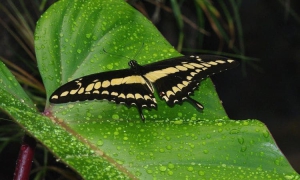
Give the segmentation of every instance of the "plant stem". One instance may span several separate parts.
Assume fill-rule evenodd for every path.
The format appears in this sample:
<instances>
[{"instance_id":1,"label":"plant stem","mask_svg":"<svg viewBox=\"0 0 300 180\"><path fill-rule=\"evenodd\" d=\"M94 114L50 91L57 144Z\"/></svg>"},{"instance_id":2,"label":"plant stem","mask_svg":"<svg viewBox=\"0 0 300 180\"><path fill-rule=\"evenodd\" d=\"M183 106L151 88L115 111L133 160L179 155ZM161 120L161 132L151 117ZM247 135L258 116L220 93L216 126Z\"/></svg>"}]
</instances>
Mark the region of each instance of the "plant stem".
<instances>
[{"instance_id":1,"label":"plant stem","mask_svg":"<svg viewBox=\"0 0 300 180\"><path fill-rule=\"evenodd\" d=\"M23 142L22 143L17 161L16 168L14 174L14 180L28 180L29 178L31 167L32 162L33 160L36 143L35 139L25 134L23 138Z\"/></svg>"}]
</instances>

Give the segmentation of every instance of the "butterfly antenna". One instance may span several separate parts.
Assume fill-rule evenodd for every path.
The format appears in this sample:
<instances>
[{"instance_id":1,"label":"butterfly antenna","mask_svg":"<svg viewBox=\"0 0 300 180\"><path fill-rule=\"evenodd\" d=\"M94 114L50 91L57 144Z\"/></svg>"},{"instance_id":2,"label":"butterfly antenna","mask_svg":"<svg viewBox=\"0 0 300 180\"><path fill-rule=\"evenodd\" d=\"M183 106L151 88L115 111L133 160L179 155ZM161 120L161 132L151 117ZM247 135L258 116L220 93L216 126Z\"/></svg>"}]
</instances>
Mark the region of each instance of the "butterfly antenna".
<instances>
[{"instance_id":1,"label":"butterfly antenna","mask_svg":"<svg viewBox=\"0 0 300 180\"><path fill-rule=\"evenodd\" d=\"M144 43L143 41L142 45L138 50L133 59L135 60L136 58L144 47Z\"/></svg>"},{"instance_id":2,"label":"butterfly antenna","mask_svg":"<svg viewBox=\"0 0 300 180\"><path fill-rule=\"evenodd\" d=\"M117 54L111 53L107 51L103 48L103 52L111 55L120 57L125 58L129 60L135 60L136 58L144 47L144 43L143 41L142 45L134 56L134 58L132 59L125 56L124 56Z\"/></svg>"},{"instance_id":3,"label":"butterfly antenna","mask_svg":"<svg viewBox=\"0 0 300 180\"><path fill-rule=\"evenodd\" d=\"M108 52L103 48L103 52L108 54L111 55L119 57L129 59L127 60L131 60L131 59L125 56L119 55L120 54L115 54Z\"/></svg>"},{"instance_id":4,"label":"butterfly antenna","mask_svg":"<svg viewBox=\"0 0 300 180\"><path fill-rule=\"evenodd\" d=\"M200 103L188 96L187 98L191 104L192 103L196 108L197 106L197 109L202 110L204 109L204 106Z\"/></svg>"}]
</instances>

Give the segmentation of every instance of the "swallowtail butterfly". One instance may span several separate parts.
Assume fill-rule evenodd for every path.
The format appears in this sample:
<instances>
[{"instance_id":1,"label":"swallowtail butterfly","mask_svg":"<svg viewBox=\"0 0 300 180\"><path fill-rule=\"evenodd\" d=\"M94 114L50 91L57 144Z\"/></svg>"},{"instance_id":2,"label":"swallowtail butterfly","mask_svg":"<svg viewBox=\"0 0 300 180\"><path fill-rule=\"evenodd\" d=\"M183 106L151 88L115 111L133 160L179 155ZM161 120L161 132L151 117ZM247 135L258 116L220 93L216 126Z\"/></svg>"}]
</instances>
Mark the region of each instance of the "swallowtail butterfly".
<instances>
[{"instance_id":1,"label":"swallowtail butterfly","mask_svg":"<svg viewBox=\"0 0 300 180\"><path fill-rule=\"evenodd\" d=\"M154 94L155 89L161 98L165 100L168 105L172 106L176 103L180 103L185 100L187 100L200 110L204 107L198 102L190 97L190 95L198 86L201 80L209 76L236 66L239 62L223 57L208 55L200 55L202 56L178 57L169 59L141 66L134 60L130 60L128 64L131 69L124 69L93 74L82 77L71 81L58 88L50 97L50 103L64 103L89 100L108 100L120 104L124 104L129 106L133 105L137 107L141 118L144 122L145 118L142 112L142 108L157 108L157 103Z\"/></svg>"}]
</instances>

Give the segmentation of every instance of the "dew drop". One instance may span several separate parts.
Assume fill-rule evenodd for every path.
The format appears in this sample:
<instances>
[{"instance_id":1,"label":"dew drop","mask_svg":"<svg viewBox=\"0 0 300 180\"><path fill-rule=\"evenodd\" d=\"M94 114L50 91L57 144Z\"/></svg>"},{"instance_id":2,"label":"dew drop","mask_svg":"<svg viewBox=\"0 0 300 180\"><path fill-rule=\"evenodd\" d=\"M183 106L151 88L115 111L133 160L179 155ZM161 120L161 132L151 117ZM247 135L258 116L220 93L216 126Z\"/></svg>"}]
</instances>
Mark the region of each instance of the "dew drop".
<instances>
[{"instance_id":1,"label":"dew drop","mask_svg":"<svg viewBox=\"0 0 300 180\"><path fill-rule=\"evenodd\" d=\"M243 121L243 125L248 126L249 124L249 122L247 121Z\"/></svg>"},{"instance_id":2,"label":"dew drop","mask_svg":"<svg viewBox=\"0 0 300 180\"><path fill-rule=\"evenodd\" d=\"M277 165L280 165L283 160L283 158L281 157L277 159L273 162Z\"/></svg>"},{"instance_id":3,"label":"dew drop","mask_svg":"<svg viewBox=\"0 0 300 180\"><path fill-rule=\"evenodd\" d=\"M172 53L175 51L172 47L170 50L169 48L169 52Z\"/></svg>"},{"instance_id":4,"label":"dew drop","mask_svg":"<svg viewBox=\"0 0 300 180\"><path fill-rule=\"evenodd\" d=\"M205 154L208 154L210 152L207 150L203 150L204 155Z\"/></svg>"},{"instance_id":5,"label":"dew drop","mask_svg":"<svg viewBox=\"0 0 300 180\"><path fill-rule=\"evenodd\" d=\"M167 168L166 166L161 166L160 165L159 170L164 172L165 170L166 172Z\"/></svg>"},{"instance_id":6,"label":"dew drop","mask_svg":"<svg viewBox=\"0 0 300 180\"><path fill-rule=\"evenodd\" d=\"M265 138L269 138L270 135L268 131L264 131L263 134L263 135Z\"/></svg>"},{"instance_id":7,"label":"dew drop","mask_svg":"<svg viewBox=\"0 0 300 180\"><path fill-rule=\"evenodd\" d=\"M135 174L137 176L141 176L143 174L139 171L136 171Z\"/></svg>"},{"instance_id":8,"label":"dew drop","mask_svg":"<svg viewBox=\"0 0 300 180\"><path fill-rule=\"evenodd\" d=\"M101 140L99 140L98 142L97 140L97 145L100 146L101 146L105 143Z\"/></svg>"},{"instance_id":9,"label":"dew drop","mask_svg":"<svg viewBox=\"0 0 300 180\"><path fill-rule=\"evenodd\" d=\"M149 169L146 171L148 174L152 174L153 172L153 171Z\"/></svg>"},{"instance_id":10,"label":"dew drop","mask_svg":"<svg viewBox=\"0 0 300 180\"><path fill-rule=\"evenodd\" d=\"M170 175L170 176L174 174L173 171L168 171L168 175Z\"/></svg>"},{"instance_id":11,"label":"dew drop","mask_svg":"<svg viewBox=\"0 0 300 180\"><path fill-rule=\"evenodd\" d=\"M168 136L164 138L167 140L168 141L172 140L171 139L171 137Z\"/></svg>"},{"instance_id":12,"label":"dew drop","mask_svg":"<svg viewBox=\"0 0 300 180\"><path fill-rule=\"evenodd\" d=\"M242 146L240 150L240 152L245 152L247 150L247 146Z\"/></svg>"},{"instance_id":13,"label":"dew drop","mask_svg":"<svg viewBox=\"0 0 300 180\"><path fill-rule=\"evenodd\" d=\"M258 171L262 171L262 167L257 167L256 170Z\"/></svg>"},{"instance_id":14,"label":"dew drop","mask_svg":"<svg viewBox=\"0 0 300 180\"><path fill-rule=\"evenodd\" d=\"M113 68L113 64L111 63L110 65L109 63L106 67L107 69L112 70Z\"/></svg>"},{"instance_id":15,"label":"dew drop","mask_svg":"<svg viewBox=\"0 0 300 180\"><path fill-rule=\"evenodd\" d=\"M188 167L187 170L191 172L192 171L194 170L192 166Z\"/></svg>"},{"instance_id":16,"label":"dew drop","mask_svg":"<svg viewBox=\"0 0 300 180\"><path fill-rule=\"evenodd\" d=\"M112 117L112 119L117 120L119 120L119 115L117 114L113 114Z\"/></svg>"},{"instance_id":17,"label":"dew drop","mask_svg":"<svg viewBox=\"0 0 300 180\"><path fill-rule=\"evenodd\" d=\"M89 111L86 115L87 117L91 117L92 115Z\"/></svg>"},{"instance_id":18,"label":"dew drop","mask_svg":"<svg viewBox=\"0 0 300 180\"><path fill-rule=\"evenodd\" d=\"M238 140L238 141L240 144L244 144L244 138L243 137L239 137Z\"/></svg>"},{"instance_id":19,"label":"dew drop","mask_svg":"<svg viewBox=\"0 0 300 180\"><path fill-rule=\"evenodd\" d=\"M87 33L89 34L86 34L86 38L90 38L92 34L91 33Z\"/></svg>"},{"instance_id":20,"label":"dew drop","mask_svg":"<svg viewBox=\"0 0 300 180\"><path fill-rule=\"evenodd\" d=\"M167 151L168 150L171 150L173 148L171 147L173 146L170 145L166 146Z\"/></svg>"},{"instance_id":21,"label":"dew drop","mask_svg":"<svg viewBox=\"0 0 300 180\"><path fill-rule=\"evenodd\" d=\"M168 166L168 168L172 169L175 168L175 165L171 163L169 163Z\"/></svg>"},{"instance_id":22,"label":"dew drop","mask_svg":"<svg viewBox=\"0 0 300 180\"><path fill-rule=\"evenodd\" d=\"M177 120L173 122L174 124L178 125L183 124L183 120Z\"/></svg>"},{"instance_id":23,"label":"dew drop","mask_svg":"<svg viewBox=\"0 0 300 180\"><path fill-rule=\"evenodd\" d=\"M205 172L203 171L198 171L198 173L200 176L204 176L205 174Z\"/></svg>"},{"instance_id":24,"label":"dew drop","mask_svg":"<svg viewBox=\"0 0 300 180\"><path fill-rule=\"evenodd\" d=\"M164 153L165 151L165 150L161 148L160 150L159 148L159 152Z\"/></svg>"},{"instance_id":25,"label":"dew drop","mask_svg":"<svg viewBox=\"0 0 300 180\"><path fill-rule=\"evenodd\" d=\"M238 134L240 131L237 129L231 129L229 133L232 134Z\"/></svg>"},{"instance_id":26,"label":"dew drop","mask_svg":"<svg viewBox=\"0 0 300 180\"><path fill-rule=\"evenodd\" d=\"M286 176L284 176L288 180L296 179L296 177L294 175L286 175ZM298 178L298 177L297 177Z\"/></svg>"}]
</instances>

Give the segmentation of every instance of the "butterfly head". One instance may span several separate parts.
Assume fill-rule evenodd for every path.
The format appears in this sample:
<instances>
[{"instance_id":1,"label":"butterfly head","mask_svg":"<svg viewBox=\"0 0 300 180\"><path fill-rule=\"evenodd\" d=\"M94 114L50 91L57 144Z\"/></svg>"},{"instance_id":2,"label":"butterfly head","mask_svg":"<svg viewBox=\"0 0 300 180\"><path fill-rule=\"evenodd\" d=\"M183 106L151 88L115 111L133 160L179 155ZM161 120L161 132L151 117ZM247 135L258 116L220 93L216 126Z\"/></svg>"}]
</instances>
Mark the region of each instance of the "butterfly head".
<instances>
[{"instance_id":1,"label":"butterfly head","mask_svg":"<svg viewBox=\"0 0 300 180\"><path fill-rule=\"evenodd\" d=\"M135 73L140 74L141 74L142 68L142 66L138 64L139 63L135 60L130 60L128 63L129 67L130 65L131 71L132 69Z\"/></svg>"}]
</instances>

